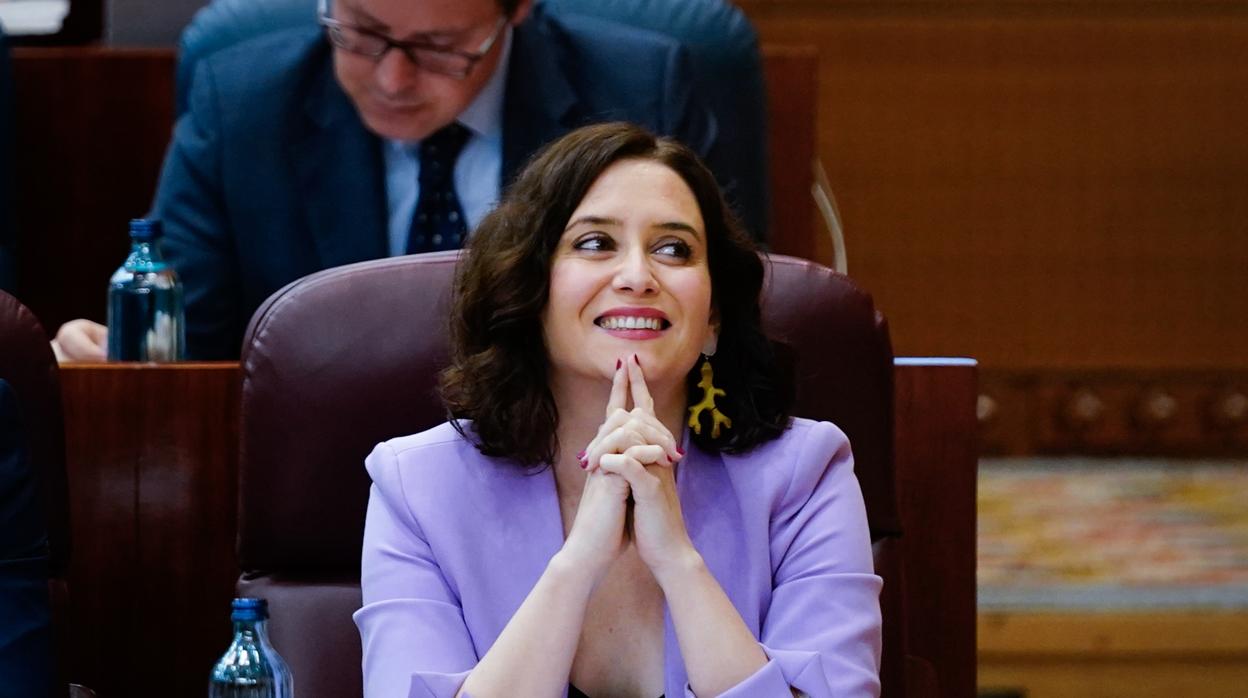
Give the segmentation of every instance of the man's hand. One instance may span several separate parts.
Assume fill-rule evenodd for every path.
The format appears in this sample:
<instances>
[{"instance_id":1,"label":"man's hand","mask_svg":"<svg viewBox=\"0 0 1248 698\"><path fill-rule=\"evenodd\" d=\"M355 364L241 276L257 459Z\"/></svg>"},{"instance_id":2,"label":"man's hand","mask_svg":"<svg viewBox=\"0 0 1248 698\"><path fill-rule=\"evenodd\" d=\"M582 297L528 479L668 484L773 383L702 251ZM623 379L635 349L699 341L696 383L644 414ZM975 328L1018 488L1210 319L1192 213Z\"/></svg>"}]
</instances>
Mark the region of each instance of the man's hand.
<instances>
[{"instance_id":1,"label":"man's hand","mask_svg":"<svg viewBox=\"0 0 1248 698\"><path fill-rule=\"evenodd\" d=\"M63 324L51 344L58 362L62 363L79 361L88 362L101 362L107 359L107 337L108 331L106 326L86 319L76 319Z\"/></svg>"}]
</instances>

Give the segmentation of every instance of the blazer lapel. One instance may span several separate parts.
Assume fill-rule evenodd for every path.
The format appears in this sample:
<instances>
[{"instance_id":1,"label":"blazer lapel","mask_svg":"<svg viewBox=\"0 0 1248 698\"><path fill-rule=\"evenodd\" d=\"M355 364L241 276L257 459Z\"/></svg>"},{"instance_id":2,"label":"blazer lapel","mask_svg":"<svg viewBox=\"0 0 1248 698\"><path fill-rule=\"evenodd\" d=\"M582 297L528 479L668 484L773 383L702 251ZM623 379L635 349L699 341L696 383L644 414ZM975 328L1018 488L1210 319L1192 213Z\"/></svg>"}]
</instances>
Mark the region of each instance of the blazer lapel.
<instances>
[{"instance_id":1,"label":"blazer lapel","mask_svg":"<svg viewBox=\"0 0 1248 698\"><path fill-rule=\"evenodd\" d=\"M561 549L564 542L562 520L553 472L550 468L534 471L502 460L478 455L466 472L468 487L462 500L453 503L466 518L459 519L459 535L470 541L457 569L455 583L463 600L466 617L478 646L491 646L543 574L551 558Z\"/></svg>"},{"instance_id":2,"label":"blazer lapel","mask_svg":"<svg viewBox=\"0 0 1248 698\"><path fill-rule=\"evenodd\" d=\"M328 57L306 102L304 117L291 140L291 158L300 190L304 198L307 221L323 268L388 256L385 212L387 208L379 139L365 128L351 102L336 81Z\"/></svg>"},{"instance_id":3,"label":"blazer lapel","mask_svg":"<svg viewBox=\"0 0 1248 698\"><path fill-rule=\"evenodd\" d=\"M736 505L738 497L721 454L705 452L693 445L686 432L684 449L688 455L678 464L677 491L688 533L708 568L720 583L726 594L736 602L746 589L742 582L748 578L749 571L740 566L749 564L744 545L743 534L745 527L742 511Z\"/></svg>"},{"instance_id":4,"label":"blazer lapel","mask_svg":"<svg viewBox=\"0 0 1248 698\"><path fill-rule=\"evenodd\" d=\"M557 41L541 30L545 23L539 7L534 9L533 16L515 28L504 101L503 154L501 173L501 186L506 187L533 153L576 126L576 95L558 60Z\"/></svg>"}]
</instances>

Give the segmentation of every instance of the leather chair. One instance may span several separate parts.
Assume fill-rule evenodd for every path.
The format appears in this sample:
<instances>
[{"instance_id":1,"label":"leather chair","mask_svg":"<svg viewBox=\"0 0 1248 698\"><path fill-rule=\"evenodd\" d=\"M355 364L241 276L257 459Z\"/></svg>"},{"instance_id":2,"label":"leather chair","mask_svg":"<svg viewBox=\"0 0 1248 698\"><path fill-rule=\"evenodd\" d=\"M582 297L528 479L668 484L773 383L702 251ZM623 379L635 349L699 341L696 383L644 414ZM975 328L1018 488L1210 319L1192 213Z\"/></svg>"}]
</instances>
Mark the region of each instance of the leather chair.
<instances>
[{"instance_id":1,"label":"leather chair","mask_svg":"<svg viewBox=\"0 0 1248 698\"><path fill-rule=\"evenodd\" d=\"M57 657L64 657L68 600L66 580L69 557L69 520L64 437L58 369L48 338L36 317L13 296L0 291L0 375L16 398L20 424L16 436L24 443L26 459L36 478L37 505L42 507L47 533L46 567L51 610L53 649ZM63 663L59 663L56 695L65 695L67 672Z\"/></svg>"},{"instance_id":2,"label":"leather chair","mask_svg":"<svg viewBox=\"0 0 1248 698\"><path fill-rule=\"evenodd\" d=\"M253 318L243 345L239 483L239 594L269 598L274 643L294 670L301 697L360 695L360 639L350 614L360 606L359 569L362 533L370 482L362 461L377 442L430 427L444 421L444 411L434 393L437 373L446 364L445 315L457 252L379 260L327 270L293 283L271 297ZM875 546L877 570L884 578L885 695L902 695L905 665L923 661L906 657L902 567L898 544L901 531L893 474L893 358L886 324L867 294L828 268L796 258L771 256L763 311L769 335L787 347L798 385L796 414L836 422L851 437Z\"/></svg>"},{"instance_id":3,"label":"leather chair","mask_svg":"<svg viewBox=\"0 0 1248 698\"><path fill-rule=\"evenodd\" d=\"M742 11L727 0L541 0L552 16L577 15L607 20L664 34L681 42L689 50L694 78L716 119L723 167L731 171L716 173L733 183L734 190L726 192L730 200L753 202L744 212L747 231L766 231L770 209L766 128L766 101L757 34ZM197 13L180 38L176 83L176 115L186 111L190 87L199 61L222 49L270 32L315 24L317 0L215 0Z\"/></svg>"}]
</instances>

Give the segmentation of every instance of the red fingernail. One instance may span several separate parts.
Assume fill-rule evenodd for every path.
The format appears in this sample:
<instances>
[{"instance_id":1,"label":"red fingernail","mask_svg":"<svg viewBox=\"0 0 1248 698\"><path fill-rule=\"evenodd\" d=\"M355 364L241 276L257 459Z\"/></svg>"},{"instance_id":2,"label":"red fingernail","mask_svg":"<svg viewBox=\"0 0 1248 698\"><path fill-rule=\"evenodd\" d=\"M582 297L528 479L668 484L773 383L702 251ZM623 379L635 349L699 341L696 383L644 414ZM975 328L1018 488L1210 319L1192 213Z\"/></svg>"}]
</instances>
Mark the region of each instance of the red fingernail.
<instances>
[{"instance_id":1,"label":"red fingernail","mask_svg":"<svg viewBox=\"0 0 1248 698\"><path fill-rule=\"evenodd\" d=\"M579 463L581 469L586 469L588 466L588 462L586 459L582 459Z\"/></svg>"},{"instance_id":2,"label":"red fingernail","mask_svg":"<svg viewBox=\"0 0 1248 698\"><path fill-rule=\"evenodd\" d=\"M670 456L665 456L668 466L673 464L673 461Z\"/></svg>"},{"instance_id":3,"label":"red fingernail","mask_svg":"<svg viewBox=\"0 0 1248 698\"><path fill-rule=\"evenodd\" d=\"M639 366L641 365L637 354L634 354L634 359L635 363Z\"/></svg>"},{"instance_id":4,"label":"red fingernail","mask_svg":"<svg viewBox=\"0 0 1248 698\"><path fill-rule=\"evenodd\" d=\"M685 455L685 451L680 447L679 446L675 449L681 456Z\"/></svg>"},{"instance_id":5,"label":"red fingernail","mask_svg":"<svg viewBox=\"0 0 1248 698\"><path fill-rule=\"evenodd\" d=\"M622 365L622 361L619 359L617 359L616 367L617 371Z\"/></svg>"},{"instance_id":6,"label":"red fingernail","mask_svg":"<svg viewBox=\"0 0 1248 698\"><path fill-rule=\"evenodd\" d=\"M586 452L585 450L581 450L577 455L576 458L577 456L578 461L584 460L584 459Z\"/></svg>"}]
</instances>

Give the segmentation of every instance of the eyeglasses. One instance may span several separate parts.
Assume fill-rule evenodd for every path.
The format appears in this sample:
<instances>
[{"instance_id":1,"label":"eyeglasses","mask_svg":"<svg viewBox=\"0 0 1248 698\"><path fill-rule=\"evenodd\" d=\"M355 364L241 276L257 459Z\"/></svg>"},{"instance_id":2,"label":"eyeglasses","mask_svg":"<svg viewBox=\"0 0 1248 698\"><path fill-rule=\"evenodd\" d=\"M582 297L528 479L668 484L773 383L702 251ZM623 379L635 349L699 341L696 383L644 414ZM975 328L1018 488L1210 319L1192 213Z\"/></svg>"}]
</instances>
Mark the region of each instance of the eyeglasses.
<instances>
[{"instance_id":1,"label":"eyeglasses","mask_svg":"<svg viewBox=\"0 0 1248 698\"><path fill-rule=\"evenodd\" d=\"M508 22L507 16L500 16L490 36L473 52L465 51L432 45L421 41L398 41L379 33L341 22L328 16L328 1L321 0L318 10L318 21L323 26L330 41L334 46L349 52L379 60L392 48L399 50L414 64L426 70L461 80L467 77L478 62L488 54L501 35Z\"/></svg>"}]
</instances>

